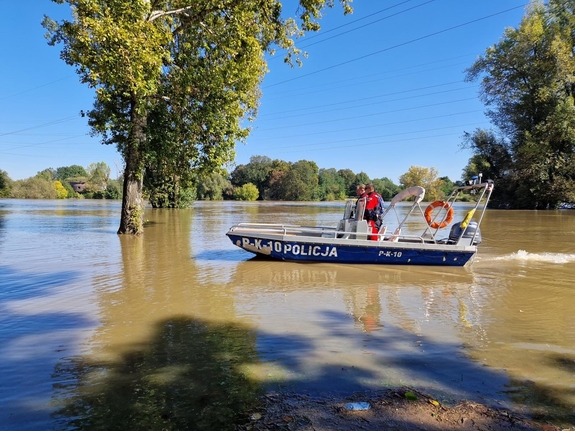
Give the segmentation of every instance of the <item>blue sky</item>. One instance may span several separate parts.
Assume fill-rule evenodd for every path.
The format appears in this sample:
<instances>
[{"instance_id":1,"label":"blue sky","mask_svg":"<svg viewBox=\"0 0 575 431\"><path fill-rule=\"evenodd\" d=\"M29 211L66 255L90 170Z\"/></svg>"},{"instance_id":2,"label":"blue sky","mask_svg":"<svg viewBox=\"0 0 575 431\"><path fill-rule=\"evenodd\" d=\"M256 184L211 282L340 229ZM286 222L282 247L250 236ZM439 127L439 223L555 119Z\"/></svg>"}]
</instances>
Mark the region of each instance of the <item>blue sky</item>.
<instances>
[{"instance_id":1,"label":"blue sky","mask_svg":"<svg viewBox=\"0 0 575 431\"><path fill-rule=\"evenodd\" d=\"M247 164L251 156L258 155L289 161L312 160L321 168L351 169L357 173L363 171L373 178L389 177L394 182L412 166L433 167L442 175L457 181L471 154L460 148L462 133L491 127L478 96L478 83L464 83L464 72L485 49L499 41L506 27L517 27L524 13L527 1L485 0L481 2L466 0L354 0L354 15L343 16L340 6L327 10L321 22L323 29L300 40L297 45L309 54L301 68L291 68L283 63L281 53L269 61L269 72L262 85L263 95L258 115L246 144L238 144L235 164ZM85 118L78 112L92 108L93 92L80 83L74 70L59 59L60 47L47 46L41 22L44 13L57 20L69 14L68 6L46 1L28 2L4 2L0 44L4 66L0 70L0 167L14 180L27 178L44 169L104 162L110 166L113 179L122 171L123 162L115 147L101 145L97 137L92 137ZM284 3L286 14L294 14L296 3L291 0Z\"/></svg>"}]
</instances>

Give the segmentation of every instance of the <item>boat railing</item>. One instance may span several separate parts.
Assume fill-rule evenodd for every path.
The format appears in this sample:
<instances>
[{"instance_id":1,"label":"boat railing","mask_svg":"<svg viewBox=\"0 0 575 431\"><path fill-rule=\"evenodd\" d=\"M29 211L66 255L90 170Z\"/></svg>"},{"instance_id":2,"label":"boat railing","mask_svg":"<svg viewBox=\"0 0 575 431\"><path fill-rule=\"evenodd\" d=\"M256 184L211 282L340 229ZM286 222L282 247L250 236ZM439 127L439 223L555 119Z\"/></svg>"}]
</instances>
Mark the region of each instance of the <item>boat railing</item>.
<instances>
[{"instance_id":1,"label":"boat railing","mask_svg":"<svg viewBox=\"0 0 575 431\"><path fill-rule=\"evenodd\" d=\"M310 236L322 236L330 233L333 237L336 230L336 227L324 226L310 226L290 225L266 223L240 223L231 227L229 231L234 231L235 229L240 228L244 231L250 231L262 233L274 233L286 236L287 235L301 235L310 234Z\"/></svg>"},{"instance_id":2,"label":"boat railing","mask_svg":"<svg viewBox=\"0 0 575 431\"><path fill-rule=\"evenodd\" d=\"M241 228L243 232L264 233L268 233L284 236L301 236L320 237L328 239L330 238L343 240L347 239L352 240L362 239L367 240L368 235L377 237L376 241L389 242L418 243L437 243L433 238L426 238L422 235L410 234L403 234L397 231L378 234L374 235L365 230L338 230L334 227L322 226L317 227L311 226L305 226L259 223L239 223L229 230L233 231L237 228Z\"/></svg>"},{"instance_id":3,"label":"boat railing","mask_svg":"<svg viewBox=\"0 0 575 431\"><path fill-rule=\"evenodd\" d=\"M458 199L462 192L469 192L473 194L478 194L474 207L469 210L462 222L465 226L462 231L458 243L463 244L475 244L479 231L478 227L480 226L486 211L494 186L492 179L481 183L481 174L479 174L478 181L472 181L470 184L456 188L447 199L447 202L452 206ZM466 235L467 231L471 226L470 222L473 218L477 211L479 211L479 216L475 226L477 226L470 237Z\"/></svg>"}]
</instances>

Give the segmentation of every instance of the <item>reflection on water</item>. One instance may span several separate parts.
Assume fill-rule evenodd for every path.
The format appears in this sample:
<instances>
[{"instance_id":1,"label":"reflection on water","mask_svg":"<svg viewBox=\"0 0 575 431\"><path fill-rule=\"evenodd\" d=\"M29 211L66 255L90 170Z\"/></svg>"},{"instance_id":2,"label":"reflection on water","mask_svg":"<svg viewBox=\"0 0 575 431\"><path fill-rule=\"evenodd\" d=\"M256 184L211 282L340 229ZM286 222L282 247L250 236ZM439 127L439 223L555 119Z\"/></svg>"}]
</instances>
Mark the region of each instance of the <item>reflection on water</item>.
<instances>
[{"instance_id":1,"label":"reflection on water","mask_svg":"<svg viewBox=\"0 0 575 431\"><path fill-rule=\"evenodd\" d=\"M542 212L488 211L482 227L483 243L473 264L464 268L406 267L359 265L301 264L256 259L231 244L224 233L235 222L282 222L306 225L334 225L341 214L342 204L203 202L188 210L148 210L145 235L138 238L116 235L120 205L103 201L4 201L0 201L0 373L0 423L21 430L110 428L112 424L121 429L182 429L193 423L196 429L224 429L240 418L262 388L295 389L312 393L339 392L413 384L447 402L458 397L507 406L566 424L574 424L575 386L575 264L575 213L567 211ZM456 219L467 212L463 206L456 211Z\"/></svg>"}]
</instances>

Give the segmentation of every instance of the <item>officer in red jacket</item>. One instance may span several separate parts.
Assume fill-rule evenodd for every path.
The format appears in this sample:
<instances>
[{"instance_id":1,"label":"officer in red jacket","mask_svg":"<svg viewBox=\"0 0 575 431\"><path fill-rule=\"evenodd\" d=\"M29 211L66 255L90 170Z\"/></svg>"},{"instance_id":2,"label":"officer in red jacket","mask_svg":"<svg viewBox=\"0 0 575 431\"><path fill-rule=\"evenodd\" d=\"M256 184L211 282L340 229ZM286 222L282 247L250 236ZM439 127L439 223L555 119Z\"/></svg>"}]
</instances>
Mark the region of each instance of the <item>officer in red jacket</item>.
<instances>
[{"instance_id":1,"label":"officer in red jacket","mask_svg":"<svg viewBox=\"0 0 575 431\"><path fill-rule=\"evenodd\" d=\"M364 219L367 220L368 225L371 229L371 232L376 235L370 235L369 238L371 240L378 240L378 235L379 229L381 225L381 220L379 216L382 214L383 210L382 204L383 200L381 196L375 191L372 183L366 185L365 192L366 190L366 205L364 215Z\"/></svg>"}]
</instances>

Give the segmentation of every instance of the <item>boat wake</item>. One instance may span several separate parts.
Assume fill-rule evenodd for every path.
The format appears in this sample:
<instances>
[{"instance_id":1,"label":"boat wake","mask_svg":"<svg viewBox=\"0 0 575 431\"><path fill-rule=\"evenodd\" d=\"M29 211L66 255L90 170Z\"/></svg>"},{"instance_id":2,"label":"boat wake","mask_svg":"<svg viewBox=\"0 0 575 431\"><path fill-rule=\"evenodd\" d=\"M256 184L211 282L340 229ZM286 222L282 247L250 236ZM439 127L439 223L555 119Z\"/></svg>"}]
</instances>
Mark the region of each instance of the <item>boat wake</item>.
<instances>
[{"instance_id":1,"label":"boat wake","mask_svg":"<svg viewBox=\"0 0 575 431\"><path fill-rule=\"evenodd\" d=\"M539 262L557 264L563 264L573 262L575 262L575 254L559 253L530 253L524 250L520 250L516 252L508 255L507 255L494 258L493 260L506 261Z\"/></svg>"}]
</instances>

